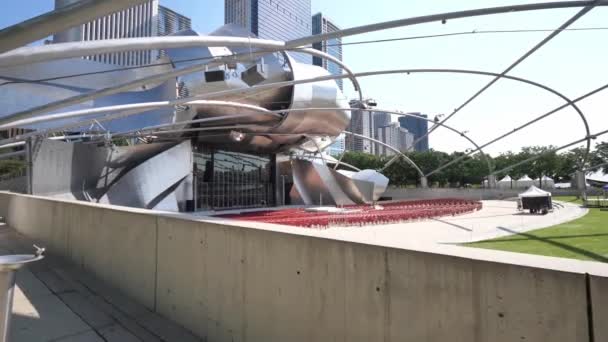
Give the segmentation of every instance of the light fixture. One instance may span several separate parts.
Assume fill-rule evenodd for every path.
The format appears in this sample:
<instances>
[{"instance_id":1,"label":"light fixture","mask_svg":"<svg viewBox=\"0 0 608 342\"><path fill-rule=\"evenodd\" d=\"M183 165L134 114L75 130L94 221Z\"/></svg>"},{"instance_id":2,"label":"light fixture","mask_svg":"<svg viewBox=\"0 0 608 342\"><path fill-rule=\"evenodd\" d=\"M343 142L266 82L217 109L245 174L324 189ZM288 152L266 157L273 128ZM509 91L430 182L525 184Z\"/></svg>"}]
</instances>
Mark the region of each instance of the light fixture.
<instances>
[{"instance_id":1,"label":"light fixture","mask_svg":"<svg viewBox=\"0 0 608 342\"><path fill-rule=\"evenodd\" d=\"M230 131L230 135L229 133L230 139L231 139L236 142L240 142L244 140L245 136L245 134L241 132L235 131Z\"/></svg>"},{"instance_id":2,"label":"light fixture","mask_svg":"<svg viewBox=\"0 0 608 342\"><path fill-rule=\"evenodd\" d=\"M434 117L434 121L435 123L439 122L442 117L446 115L444 114L439 114Z\"/></svg>"}]
</instances>

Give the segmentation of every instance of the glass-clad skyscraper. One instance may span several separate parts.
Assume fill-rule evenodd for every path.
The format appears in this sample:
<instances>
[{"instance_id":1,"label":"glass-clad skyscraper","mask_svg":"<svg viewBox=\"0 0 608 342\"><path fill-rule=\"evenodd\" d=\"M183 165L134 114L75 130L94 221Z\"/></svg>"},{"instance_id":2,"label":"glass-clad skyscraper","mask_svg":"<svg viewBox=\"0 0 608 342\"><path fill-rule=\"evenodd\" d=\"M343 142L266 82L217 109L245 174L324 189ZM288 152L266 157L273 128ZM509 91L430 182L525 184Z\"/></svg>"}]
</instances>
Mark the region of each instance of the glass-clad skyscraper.
<instances>
[{"instance_id":1,"label":"glass-clad skyscraper","mask_svg":"<svg viewBox=\"0 0 608 342\"><path fill-rule=\"evenodd\" d=\"M145 37L163 36L191 28L191 19L159 4L159 0L150 0L127 9L104 16L83 24L55 34L53 38L53 43L57 43L111 39ZM91 60L103 63L129 66L149 64L162 55L162 51L152 50L143 50L141 51L133 51L103 54L84 57ZM55 0L55 8L58 9L69 5L79 0Z\"/></svg>"},{"instance_id":2,"label":"glass-clad skyscraper","mask_svg":"<svg viewBox=\"0 0 608 342\"><path fill-rule=\"evenodd\" d=\"M405 151L413 143L414 139L413 135L404 128L399 126L397 122L392 122L387 125L377 129L377 139L390 146L400 151ZM381 145L376 148L376 154L388 156L395 155L395 151L385 146Z\"/></svg>"},{"instance_id":3,"label":"glass-clad skyscraper","mask_svg":"<svg viewBox=\"0 0 608 342\"><path fill-rule=\"evenodd\" d=\"M311 22L310 18L311 8L311 0L225 0L225 24L229 24L233 23L245 27L259 38L264 39L286 41L311 35ZM295 53L290 54L301 63L311 64L311 59L310 55Z\"/></svg>"},{"instance_id":4,"label":"glass-clad skyscraper","mask_svg":"<svg viewBox=\"0 0 608 342\"><path fill-rule=\"evenodd\" d=\"M425 135L428 131L428 120L423 120L408 116L403 116L398 119L400 126L406 129L411 133L414 134L414 139L416 140ZM414 147L416 151L426 151L429 149L429 145L428 136L416 143ZM419 116L426 119L428 115L417 113L408 113Z\"/></svg>"},{"instance_id":5,"label":"glass-clad skyscraper","mask_svg":"<svg viewBox=\"0 0 608 342\"><path fill-rule=\"evenodd\" d=\"M341 29L321 13L316 13L312 18L312 34L315 35L338 31ZM337 38L322 42L313 43L313 48L327 53L335 57L341 61L343 60L343 55L342 51L341 38ZM341 75L343 72L342 67L319 57L313 57L313 64L320 66L328 70L332 75ZM343 90L343 79L336 80L336 81L340 89Z\"/></svg>"}]
</instances>

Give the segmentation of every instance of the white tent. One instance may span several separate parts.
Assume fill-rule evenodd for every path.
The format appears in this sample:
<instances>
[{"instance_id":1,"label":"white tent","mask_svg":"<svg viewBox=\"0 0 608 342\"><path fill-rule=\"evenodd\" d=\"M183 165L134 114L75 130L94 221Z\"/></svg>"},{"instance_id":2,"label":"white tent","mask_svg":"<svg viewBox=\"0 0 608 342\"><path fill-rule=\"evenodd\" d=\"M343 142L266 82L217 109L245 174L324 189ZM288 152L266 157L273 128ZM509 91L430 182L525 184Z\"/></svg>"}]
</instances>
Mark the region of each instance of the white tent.
<instances>
[{"instance_id":1,"label":"white tent","mask_svg":"<svg viewBox=\"0 0 608 342\"><path fill-rule=\"evenodd\" d=\"M550 197L551 193L540 189L533 185L532 185L524 192L517 195L521 198L546 197Z\"/></svg>"},{"instance_id":2,"label":"white tent","mask_svg":"<svg viewBox=\"0 0 608 342\"><path fill-rule=\"evenodd\" d=\"M604 174L602 170L597 170L599 171L591 172L586 174L587 183L598 186L602 186L608 184L608 174Z\"/></svg>"},{"instance_id":3,"label":"white tent","mask_svg":"<svg viewBox=\"0 0 608 342\"><path fill-rule=\"evenodd\" d=\"M523 176L523 177L518 180L517 179L516 186L519 188L526 188L530 187L534 185L534 183L533 179L532 179L526 175Z\"/></svg>"},{"instance_id":4,"label":"white tent","mask_svg":"<svg viewBox=\"0 0 608 342\"><path fill-rule=\"evenodd\" d=\"M525 210L530 210L530 213L534 214L537 213L546 214L548 211L553 209L552 202L551 193L540 189L533 185L525 191L519 195L519 203L518 208Z\"/></svg>"},{"instance_id":5,"label":"white tent","mask_svg":"<svg viewBox=\"0 0 608 342\"><path fill-rule=\"evenodd\" d=\"M497 188L502 189L508 189L512 188L512 182L513 182L512 178L508 175L504 177L504 178L497 182Z\"/></svg>"},{"instance_id":6,"label":"white tent","mask_svg":"<svg viewBox=\"0 0 608 342\"><path fill-rule=\"evenodd\" d=\"M551 189L555 188L555 183L553 179L547 176L543 176L540 180L540 187L543 188L547 189Z\"/></svg>"}]
</instances>

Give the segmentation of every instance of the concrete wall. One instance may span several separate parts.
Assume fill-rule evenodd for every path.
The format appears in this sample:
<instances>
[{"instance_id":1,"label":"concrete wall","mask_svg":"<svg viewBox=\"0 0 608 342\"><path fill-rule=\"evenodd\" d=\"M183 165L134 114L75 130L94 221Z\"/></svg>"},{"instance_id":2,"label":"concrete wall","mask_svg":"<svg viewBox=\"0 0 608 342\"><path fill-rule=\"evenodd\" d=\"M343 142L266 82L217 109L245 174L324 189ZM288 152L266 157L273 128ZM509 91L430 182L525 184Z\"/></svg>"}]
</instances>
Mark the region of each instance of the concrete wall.
<instances>
[{"instance_id":1,"label":"concrete wall","mask_svg":"<svg viewBox=\"0 0 608 342\"><path fill-rule=\"evenodd\" d=\"M496 261L481 260L476 249L456 248L460 254L423 251L406 250L305 236L270 230L231 226L222 221L198 221L141 210L62 201L18 194L0 193L0 213L12 227L43 242L51 253L60 253L152 309L184 326L209 341L379 341L589 341L591 316L595 341L606 341L608 314L608 268L595 262L563 261L570 267L560 267L560 259L529 256L530 265L518 265L511 262L516 254L496 252L503 259ZM550 268L529 266L542 264L539 260L550 263ZM589 268L605 270L590 276Z\"/></svg>"},{"instance_id":2,"label":"concrete wall","mask_svg":"<svg viewBox=\"0 0 608 342\"><path fill-rule=\"evenodd\" d=\"M391 197L396 200L399 199L424 199L447 198L460 198L472 200L482 200L503 199L517 197L519 193L525 192L525 189L467 189L445 188L431 188L427 189L421 188L389 188L382 196ZM551 189L547 191L551 192L553 196L579 196L581 191L568 189ZM601 190L597 189L588 189L587 195L602 195Z\"/></svg>"},{"instance_id":3,"label":"concrete wall","mask_svg":"<svg viewBox=\"0 0 608 342\"><path fill-rule=\"evenodd\" d=\"M76 264L124 292L149 308L153 309L155 300L156 258L156 218L150 215L80 204L83 202L70 202L50 200L39 197L4 193L0 193L0 216L4 217L8 225L16 229L21 233L39 241L49 252L69 258Z\"/></svg>"}]
</instances>

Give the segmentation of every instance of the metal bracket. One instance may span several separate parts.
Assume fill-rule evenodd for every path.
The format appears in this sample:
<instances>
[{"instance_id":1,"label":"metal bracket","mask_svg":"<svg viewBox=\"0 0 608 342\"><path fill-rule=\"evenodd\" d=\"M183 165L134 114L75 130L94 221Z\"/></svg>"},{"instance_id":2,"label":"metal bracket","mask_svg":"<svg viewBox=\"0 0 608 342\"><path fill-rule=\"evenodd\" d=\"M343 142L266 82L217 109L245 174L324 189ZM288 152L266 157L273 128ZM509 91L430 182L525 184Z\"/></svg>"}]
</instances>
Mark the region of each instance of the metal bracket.
<instances>
[{"instance_id":1,"label":"metal bracket","mask_svg":"<svg viewBox=\"0 0 608 342\"><path fill-rule=\"evenodd\" d=\"M36 257L42 256L46 249L47 248L37 246L36 244L33 244L33 246L36 250L35 253Z\"/></svg>"}]
</instances>

